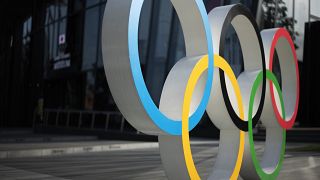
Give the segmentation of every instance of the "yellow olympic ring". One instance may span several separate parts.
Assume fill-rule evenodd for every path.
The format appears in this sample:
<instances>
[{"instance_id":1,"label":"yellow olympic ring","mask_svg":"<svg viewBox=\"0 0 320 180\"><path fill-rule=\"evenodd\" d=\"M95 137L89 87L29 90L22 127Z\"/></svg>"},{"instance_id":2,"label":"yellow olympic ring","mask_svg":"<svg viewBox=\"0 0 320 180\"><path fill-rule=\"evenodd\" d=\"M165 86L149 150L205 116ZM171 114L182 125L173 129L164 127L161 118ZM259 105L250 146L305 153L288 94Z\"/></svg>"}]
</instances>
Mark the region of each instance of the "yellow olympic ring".
<instances>
[{"instance_id":1,"label":"yellow olympic ring","mask_svg":"<svg viewBox=\"0 0 320 180\"><path fill-rule=\"evenodd\" d=\"M206 55L201 58L197 63L191 73L188 81L184 97L183 107L182 114L182 139L184 156L186 165L190 178L195 180L200 179L200 177L197 171L193 160L192 155L190 144L188 125L189 115L189 109L194 89L198 80L202 74L208 67L208 56ZM215 61L214 62L214 66L219 68L223 70L227 75L230 79L233 87L235 91L239 108L238 108L241 120L244 120L244 113L240 88L234 73L229 65L224 58L220 56L215 54L214 57ZM244 152L245 132L240 130L240 134L239 137L240 141L237 159L237 161L230 179L237 179L239 174Z\"/></svg>"}]
</instances>

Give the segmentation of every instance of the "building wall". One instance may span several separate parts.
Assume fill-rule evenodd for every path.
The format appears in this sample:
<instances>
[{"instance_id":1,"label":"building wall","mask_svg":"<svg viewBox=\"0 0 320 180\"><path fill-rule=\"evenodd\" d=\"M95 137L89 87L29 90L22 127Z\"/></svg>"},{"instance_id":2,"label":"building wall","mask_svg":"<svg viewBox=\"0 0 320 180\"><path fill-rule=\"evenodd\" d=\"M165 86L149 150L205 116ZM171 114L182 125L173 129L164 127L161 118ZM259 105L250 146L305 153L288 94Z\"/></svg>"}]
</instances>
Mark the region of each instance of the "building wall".
<instances>
[{"instance_id":1,"label":"building wall","mask_svg":"<svg viewBox=\"0 0 320 180\"><path fill-rule=\"evenodd\" d=\"M15 20L14 25L0 39L7 39L6 49L3 55L5 60L0 61L3 65L0 69L7 69L1 81L6 83L1 93L1 100L0 104L5 110L1 112L2 126L31 126L33 119L45 109L118 111L110 93L103 69L101 46L101 25L105 7L107 0L50 0L45 1L29 1L26 6L31 6L26 13L21 14L21 18ZM178 17L169 0L152 0L144 2L139 29L139 46L141 65L147 87L155 103L158 104L165 78L175 63L185 55L184 38ZM241 50L236 33L231 27L227 34L225 55L234 70L238 75L243 69L243 63ZM246 0L204 0L208 12L217 6L241 2L250 8L255 15L257 7L256 1ZM10 37L14 37L13 46L8 48L8 42L10 45ZM204 117L203 126L210 124ZM14 1L10 8L15 9Z\"/></svg>"}]
</instances>

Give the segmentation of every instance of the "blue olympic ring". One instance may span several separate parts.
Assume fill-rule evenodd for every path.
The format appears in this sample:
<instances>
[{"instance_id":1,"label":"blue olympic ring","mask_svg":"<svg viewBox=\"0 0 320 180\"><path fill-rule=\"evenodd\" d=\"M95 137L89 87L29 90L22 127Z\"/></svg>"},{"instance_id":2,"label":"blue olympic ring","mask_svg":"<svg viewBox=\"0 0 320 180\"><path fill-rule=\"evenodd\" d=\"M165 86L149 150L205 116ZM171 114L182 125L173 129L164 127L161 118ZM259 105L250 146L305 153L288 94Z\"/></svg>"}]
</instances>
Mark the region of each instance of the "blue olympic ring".
<instances>
[{"instance_id":1,"label":"blue olympic ring","mask_svg":"<svg viewBox=\"0 0 320 180\"><path fill-rule=\"evenodd\" d=\"M144 0L133 0L130 10L129 18L128 43L130 62L134 83L139 96L140 100L144 107L148 115L160 129L172 135L181 135L182 131L182 125L181 120L174 120L169 118L159 111L157 107L154 103L147 89L142 73L140 65L140 61L138 47L138 33L139 21L142 7ZM208 76L203 96L201 101L198 107L195 112L191 115L189 123L189 131L193 129L199 122L204 113L209 100L210 94L213 78L213 67L214 63L213 48L211 37L211 33L210 29L209 22L206 10L202 0L196 0L196 3L200 12L203 21L207 42L209 60L208 65Z\"/></svg>"}]
</instances>

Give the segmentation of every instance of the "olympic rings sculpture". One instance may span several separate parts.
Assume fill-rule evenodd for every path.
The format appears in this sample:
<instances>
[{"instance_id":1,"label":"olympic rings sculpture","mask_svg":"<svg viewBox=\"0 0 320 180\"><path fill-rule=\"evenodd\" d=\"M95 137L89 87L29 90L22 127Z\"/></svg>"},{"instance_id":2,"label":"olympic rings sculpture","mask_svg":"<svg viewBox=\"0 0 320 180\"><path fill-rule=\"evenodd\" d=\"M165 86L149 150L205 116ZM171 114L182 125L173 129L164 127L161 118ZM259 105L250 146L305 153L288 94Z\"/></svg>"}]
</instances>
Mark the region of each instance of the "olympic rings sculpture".
<instances>
[{"instance_id":1,"label":"olympic rings sculpture","mask_svg":"<svg viewBox=\"0 0 320 180\"><path fill-rule=\"evenodd\" d=\"M141 132L158 136L161 157L165 171L169 179L201 179L193 160L190 146L189 133L199 122L206 110L210 119L220 130L220 140L217 158L209 179L236 179L240 176L246 179L275 179L279 173L285 152L286 130L292 127L295 121L299 100L299 75L295 48L288 32L284 29L280 28L264 30L260 33L256 23L249 10L240 4L218 7L207 13L202 0L171 0L180 20L184 35L186 50L186 56L176 63L167 77L162 91L159 108L154 103L149 94L144 81L140 65L138 46L138 30L141 11L144 0L109 0L106 6L103 22L102 44L104 67L110 90L119 109L130 124ZM244 61L244 70L237 79L230 66L223 57L226 30L230 25L234 28L239 38ZM253 138L253 130L260 118L266 129L265 149L261 160L257 160ZM273 61L276 51L281 69L281 79L280 84L273 73Z\"/></svg>"}]
</instances>

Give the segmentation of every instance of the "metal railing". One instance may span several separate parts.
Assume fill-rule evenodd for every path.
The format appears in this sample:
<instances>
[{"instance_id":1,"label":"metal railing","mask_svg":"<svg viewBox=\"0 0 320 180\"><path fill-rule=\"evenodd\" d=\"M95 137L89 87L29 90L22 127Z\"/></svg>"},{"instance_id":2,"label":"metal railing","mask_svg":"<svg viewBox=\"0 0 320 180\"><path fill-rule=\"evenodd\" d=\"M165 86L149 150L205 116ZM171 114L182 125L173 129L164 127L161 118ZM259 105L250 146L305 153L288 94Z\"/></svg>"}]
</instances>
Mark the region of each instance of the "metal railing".
<instances>
[{"instance_id":1,"label":"metal railing","mask_svg":"<svg viewBox=\"0 0 320 180\"><path fill-rule=\"evenodd\" d=\"M75 110L53 109L44 109L43 117L43 121L38 121L34 119L34 126L41 127L52 127L76 129L89 130L100 130L117 132L124 133L128 132L135 133L139 134L140 132L136 130L128 123L120 112L110 111L102 111L80 110ZM258 133L260 131L266 128L259 122L254 130L254 133Z\"/></svg>"},{"instance_id":2,"label":"metal railing","mask_svg":"<svg viewBox=\"0 0 320 180\"><path fill-rule=\"evenodd\" d=\"M121 132L119 133L126 132L131 132L140 133L134 129L129 123L127 123L125 119L120 112L108 111L97 111L75 110L51 109L44 109L43 120L36 122L36 126L53 127L75 128L78 129L95 130L114 131Z\"/></svg>"}]
</instances>

